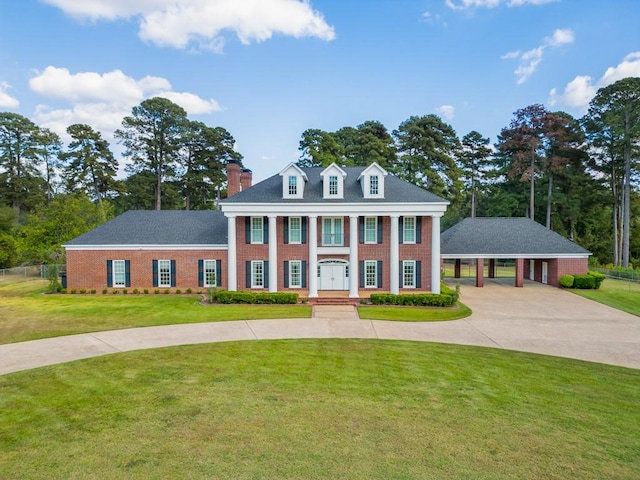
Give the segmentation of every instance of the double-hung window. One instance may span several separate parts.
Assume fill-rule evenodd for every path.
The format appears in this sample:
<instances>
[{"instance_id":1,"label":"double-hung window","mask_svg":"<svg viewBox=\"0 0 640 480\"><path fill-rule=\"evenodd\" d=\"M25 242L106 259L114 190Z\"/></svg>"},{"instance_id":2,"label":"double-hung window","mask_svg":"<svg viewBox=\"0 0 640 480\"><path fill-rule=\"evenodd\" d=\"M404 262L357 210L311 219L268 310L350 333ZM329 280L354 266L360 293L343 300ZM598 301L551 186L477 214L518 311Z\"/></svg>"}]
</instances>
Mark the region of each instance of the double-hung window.
<instances>
[{"instance_id":1,"label":"double-hung window","mask_svg":"<svg viewBox=\"0 0 640 480\"><path fill-rule=\"evenodd\" d=\"M158 260L158 287L171 287L172 284L171 279L171 260Z\"/></svg>"},{"instance_id":2,"label":"double-hung window","mask_svg":"<svg viewBox=\"0 0 640 480\"><path fill-rule=\"evenodd\" d=\"M328 190L329 195L338 195L338 177L335 175L330 175L329 178L329 192Z\"/></svg>"},{"instance_id":3,"label":"double-hung window","mask_svg":"<svg viewBox=\"0 0 640 480\"><path fill-rule=\"evenodd\" d=\"M203 260L204 286L207 287L213 287L217 286L216 267L216 260Z\"/></svg>"},{"instance_id":4,"label":"double-hung window","mask_svg":"<svg viewBox=\"0 0 640 480\"><path fill-rule=\"evenodd\" d=\"M289 288L302 288L302 261L298 260L289 261Z\"/></svg>"},{"instance_id":5,"label":"double-hung window","mask_svg":"<svg viewBox=\"0 0 640 480\"><path fill-rule=\"evenodd\" d=\"M403 219L403 235L402 242L410 244L416 243L416 217L408 217L404 216Z\"/></svg>"},{"instance_id":6,"label":"double-hung window","mask_svg":"<svg viewBox=\"0 0 640 480\"><path fill-rule=\"evenodd\" d=\"M364 243L368 244L372 244L377 243L378 239L378 228L377 221L378 221L377 217L365 217L365 234Z\"/></svg>"},{"instance_id":7,"label":"double-hung window","mask_svg":"<svg viewBox=\"0 0 640 480\"><path fill-rule=\"evenodd\" d=\"M377 196L379 193L379 177L376 175L371 175L369 178L369 194L372 196Z\"/></svg>"},{"instance_id":8,"label":"double-hung window","mask_svg":"<svg viewBox=\"0 0 640 480\"><path fill-rule=\"evenodd\" d=\"M343 217L323 217L323 223L322 242L324 246L343 246Z\"/></svg>"},{"instance_id":9,"label":"double-hung window","mask_svg":"<svg viewBox=\"0 0 640 480\"><path fill-rule=\"evenodd\" d=\"M302 240L302 226L301 217L288 217L288 239L289 243L294 244L300 244Z\"/></svg>"},{"instance_id":10,"label":"double-hung window","mask_svg":"<svg viewBox=\"0 0 640 480\"><path fill-rule=\"evenodd\" d=\"M251 288L263 288L265 283L264 280L264 261L251 261Z\"/></svg>"},{"instance_id":11,"label":"double-hung window","mask_svg":"<svg viewBox=\"0 0 640 480\"><path fill-rule=\"evenodd\" d=\"M403 272L402 275L403 281L402 288L416 288L416 262L412 260L407 261L402 261L402 268Z\"/></svg>"},{"instance_id":12,"label":"double-hung window","mask_svg":"<svg viewBox=\"0 0 640 480\"><path fill-rule=\"evenodd\" d=\"M365 284L365 288L375 288L378 286L377 275L377 261L365 261L364 264L365 274L364 272Z\"/></svg>"},{"instance_id":13,"label":"double-hung window","mask_svg":"<svg viewBox=\"0 0 640 480\"><path fill-rule=\"evenodd\" d=\"M263 221L264 221L263 217L251 217L250 230L250 239L252 244L260 244L264 243L264 232Z\"/></svg>"},{"instance_id":14,"label":"double-hung window","mask_svg":"<svg viewBox=\"0 0 640 480\"><path fill-rule=\"evenodd\" d=\"M294 175L290 175L289 177L288 175L288 192L289 196L296 196L297 194L297 181L298 177Z\"/></svg>"},{"instance_id":15,"label":"double-hung window","mask_svg":"<svg viewBox=\"0 0 640 480\"><path fill-rule=\"evenodd\" d=\"M126 275L125 260L112 260L112 277L113 275L112 281L113 287L126 287Z\"/></svg>"}]
</instances>

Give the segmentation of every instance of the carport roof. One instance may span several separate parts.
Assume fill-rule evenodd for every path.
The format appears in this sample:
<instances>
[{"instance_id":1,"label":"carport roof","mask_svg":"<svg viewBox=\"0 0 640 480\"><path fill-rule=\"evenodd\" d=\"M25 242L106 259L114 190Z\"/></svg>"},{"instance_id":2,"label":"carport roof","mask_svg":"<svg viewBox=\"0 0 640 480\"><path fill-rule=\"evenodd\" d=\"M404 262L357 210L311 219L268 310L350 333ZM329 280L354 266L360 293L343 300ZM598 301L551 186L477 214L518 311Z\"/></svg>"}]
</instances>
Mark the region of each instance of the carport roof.
<instances>
[{"instance_id":1,"label":"carport roof","mask_svg":"<svg viewBox=\"0 0 640 480\"><path fill-rule=\"evenodd\" d=\"M571 241L528 218L481 217L479 218L468 218L455 225L441 234L441 257L446 258L583 258L590 255L590 252Z\"/></svg>"}]
</instances>

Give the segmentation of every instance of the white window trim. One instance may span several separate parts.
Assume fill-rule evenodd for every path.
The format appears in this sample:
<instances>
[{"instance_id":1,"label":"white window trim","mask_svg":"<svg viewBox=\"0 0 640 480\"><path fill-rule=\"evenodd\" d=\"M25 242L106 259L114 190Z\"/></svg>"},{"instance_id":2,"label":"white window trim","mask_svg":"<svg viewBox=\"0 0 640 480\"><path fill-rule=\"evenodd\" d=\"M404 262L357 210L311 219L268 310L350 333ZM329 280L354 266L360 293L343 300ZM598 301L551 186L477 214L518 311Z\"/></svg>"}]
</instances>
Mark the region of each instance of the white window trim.
<instances>
[{"instance_id":1,"label":"white window trim","mask_svg":"<svg viewBox=\"0 0 640 480\"><path fill-rule=\"evenodd\" d=\"M416 288L416 260L407 260L402 262L402 288ZM407 276L406 270L408 266L412 266L412 284L407 284L406 280Z\"/></svg>"},{"instance_id":2,"label":"white window trim","mask_svg":"<svg viewBox=\"0 0 640 480\"><path fill-rule=\"evenodd\" d=\"M171 275L171 260L158 260L158 280L157 278L158 287L171 287L172 280ZM168 282L163 283L162 280L163 265L167 265L168 273Z\"/></svg>"},{"instance_id":3,"label":"white window trim","mask_svg":"<svg viewBox=\"0 0 640 480\"><path fill-rule=\"evenodd\" d=\"M378 288L378 262L374 260L364 260L364 284L365 288ZM369 266L373 266L373 284L369 284L370 276L368 273Z\"/></svg>"},{"instance_id":4,"label":"white window trim","mask_svg":"<svg viewBox=\"0 0 640 480\"><path fill-rule=\"evenodd\" d=\"M344 221L343 217L323 217L322 222L322 246L344 246ZM340 227L340 234L341 238L339 243L335 242L335 238L337 234L335 232L335 221L339 219ZM325 221L330 219L331 223L331 232L327 234L325 232L325 228L326 226ZM332 238L332 243L325 243L326 235L330 235L331 240Z\"/></svg>"},{"instance_id":5,"label":"white window trim","mask_svg":"<svg viewBox=\"0 0 640 480\"><path fill-rule=\"evenodd\" d=\"M203 260L203 279L204 287L217 287L217 260ZM208 282L208 274L207 276L208 271L213 273L213 282Z\"/></svg>"},{"instance_id":6,"label":"white window trim","mask_svg":"<svg viewBox=\"0 0 640 480\"><path fill-rule=\"evenodd\" d=\"M113 287L126 287L126 260L112 260L112 283ZM122 273L122 282L118 282L116 279L118 273ZM121 265L121 272L118 271L117 265Z\"/></svg>"},{"instance_id":7,"label":"white window trim","mask_svg":"<svg viewBox=\"0 0 640 480\"><path fill-rule=\"evenodd\" d=\"M264 244L264 218L260 216L251 216L250 219L250 238L251 244ZM259 221L260 225L259 234L259 242L254 236L254 232L258 232L258 229L254 225L254 221Z\"/></svg>"},{"instance_id":8,"label":"white window trim","mask_svg":"<svg viewBox=\"0 0 640 480\"><path fill-rule=\"evenodd\" d=\"M302 260L290 260L289 263L289 273L288 271L289 279L289 288L302 288ZM294 268L294 265L297 265L298 271L298 283L295 285L293 281L294 277L293 272Z\"/></svg>"},{"instance_id":9,"label":"white window trim","mask_svg":"<svg viewBox=\"0 0 640 480\"><path fill-rule=\"evenodd\" d=\"M288 178L288 195L286 196L293 197L297 197L298 193L298 176L294 175L289 175Z\"/></svg>"},{"instance_id":10,"label":"white window trim","mask_svg":"<svg viewBox=\"0 0 640 480\"><path fill-rule=\"evenodd\" d=\"M255 261L251 261L251 288L264 288L264 277L265 279L264 261L257 261L253 260ZM261 283L256 283L256 278L258 275L255 268L260 264L261 274Z\"/></svg>"},{"instance_id":11,"label":"white window trim","mask_svg":"<svg viewBox=\"0 0 640 480\"><path fill-rule=\"evenodd\" d=\"M369 216L364 218L364 244L378 244L378 216ZM373 220L373 229L372 231L368 228L370 220ZM370 233L372 232L373 238L371 239L368 238L368 233Z\"/></svg>"},{"instance_id":12,"label":"white window trim","mask_svg":"<svg viewBox=\"0 0 640 480\"><path fill-rule=\"evenodd\" d=\"M376 197L380 195L380 183L379 176L377 175L370 175L369 178L369 195L373 197ZM375 192L374 190L373 192L374 188L375 186Z\"/></svg>"},{"instance_id":13,"label":"white window trim","mask_svg":"<svg viewBox=\"0 0 640 480\"><path fill-rule=\"evenodd\" d=\"M333 197L338 196L340 191L339 186L339 179L338 175L329 175L328 177L328 181L329 183L327 192L328 196ZM333 187L335 187L335 191L332 191ZM335 180L335 183L332 182L332 180Z\"/></svg>"},{"instance_id":14,"label":"white window trim","mask_svg":"<svg viewBox=\"0 0 640 480\"><path fill-rule=\"evenodd\" d=\"M290 244L302 244L302 217L289 217L288 224L288 238ZM292 220L296 219L298 223L297 227L298 239L296 240L292 240L293 237L292 232L294 232L293 224Z\"/></svg>"},{"instance_id":15,"label":"white window trim","mask_svg":"<svg viewBox=\"0 0 640 480\"><path fill-rule=\"evenodd\" d=\"M403 225L402 244L416 244L417 232L417 220L415 216L404 216L403 219ZM413 225L412 229L413 233L413 240L407 240L406 238L407 226L406 228L407 223L407 219L413 219Z\"/></svg>"}]
</instances>

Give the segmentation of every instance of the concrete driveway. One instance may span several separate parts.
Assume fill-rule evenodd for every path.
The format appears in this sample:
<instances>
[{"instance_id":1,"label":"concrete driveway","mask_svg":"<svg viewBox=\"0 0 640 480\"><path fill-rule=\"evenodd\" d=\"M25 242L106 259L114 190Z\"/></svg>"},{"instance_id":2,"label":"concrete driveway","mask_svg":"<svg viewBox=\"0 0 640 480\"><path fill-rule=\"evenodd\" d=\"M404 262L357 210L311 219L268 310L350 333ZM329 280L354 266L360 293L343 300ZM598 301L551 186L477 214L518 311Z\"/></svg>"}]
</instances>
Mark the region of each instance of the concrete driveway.
<instances>
[{"instance_id":1,"label":"concrete driveway","mask_svg":"<svg viewBox=\"0 0 640 480\"><path fill-rule=\"evenodd\" d=\"M317 307L311 319L256 320L149 327L91 333L10 344L0 346L0 375L64 362L120 352L177 345L247 340L308 338L374 338L438 342L499 348L566 357L635 368L640 368L640 318L585 299L566 291L527 281L524 288L513 288L513 280L486 280L484 289L462 282L462 299L474 312L471 317L457 321L420 323L360 320L354 307Z\"/></svg>"}]
</instances>

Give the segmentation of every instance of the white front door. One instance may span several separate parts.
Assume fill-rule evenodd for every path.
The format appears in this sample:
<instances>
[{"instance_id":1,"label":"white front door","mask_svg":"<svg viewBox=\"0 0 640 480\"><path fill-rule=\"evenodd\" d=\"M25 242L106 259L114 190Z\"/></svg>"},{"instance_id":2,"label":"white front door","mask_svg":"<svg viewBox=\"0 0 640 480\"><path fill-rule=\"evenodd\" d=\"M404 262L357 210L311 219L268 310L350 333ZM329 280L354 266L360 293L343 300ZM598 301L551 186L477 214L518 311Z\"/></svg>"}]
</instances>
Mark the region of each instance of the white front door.
<instances>
[{"instance_id":1,"label":"white front door","mask_svg":"<svg viewBox=\"0 0 640 480\"><path fill-rule=\"evenodd\" d=\"M534 279L535 281L535 260L531 259L530 258L529 271L530 269L529 279L533 281Z\"/></svg>"},{"instance_id":2,"label":"white front door","mask_svg":"<svg viewBox=\"0 0 640 480\"><path fill-rule=\"evenodd\" d=\"M547 284L548 282L548 262L544 262L543 260L542 265L542 277L541 281L543 284Z\"/></svg>"},{"instance_id":3,"label":"white front door","mask_svg":"<svg viewBox=\"0 0 640 480\"><path fill-rule=\"evenodd\" d=\"M320 268L319 285L319 290L344 290L348 289L348 280L346 277L346 264L322 264L318 267Z\"/></svg>"}]
</instances>

